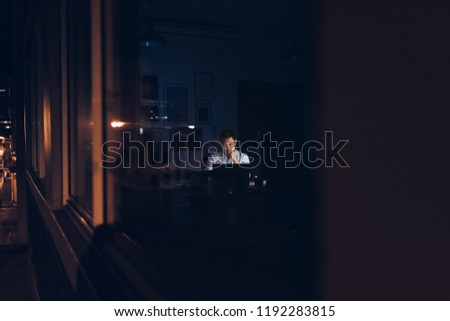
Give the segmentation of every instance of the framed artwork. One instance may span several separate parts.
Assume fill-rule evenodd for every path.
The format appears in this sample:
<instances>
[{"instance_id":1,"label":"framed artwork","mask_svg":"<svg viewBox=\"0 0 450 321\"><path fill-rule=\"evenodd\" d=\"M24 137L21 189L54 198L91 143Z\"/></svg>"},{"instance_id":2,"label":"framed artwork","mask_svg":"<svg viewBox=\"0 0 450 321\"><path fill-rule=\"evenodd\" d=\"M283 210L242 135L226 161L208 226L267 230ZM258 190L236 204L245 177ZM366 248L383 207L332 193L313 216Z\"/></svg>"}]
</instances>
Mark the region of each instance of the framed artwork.
<instances>
[{"instance_id":1,"label":"framed artwork","mask_svg":"<svg viewBox=\"0 0 450 321\"><path fill-rule=\"evenodd\" d=\"M213 122L213 103L211 102L196 102L195 107L196 123L203 124L208 124Z\"/></svg>"},{"instance_id":2,"label":"framed artwork","mask_svg":"<svg viewBox=\"0 0 450 321\"><path fill-rule=\"evenodd\" d=\"M188 85L180 84L164 84L165 115L167 116L167 122L186 122L190 121L190 89Z\"/></svg>"},{"instance_id":3,"label":"framed artwork","mask_svg":"<svg viewBox=\"0 0 450 321\"><path fill-rule=\"evenodd\" d=\"M196 101L214 101L214 77L213 73L209 72L194 72L194 88L195 86L194 93L194 97Z\"/></svg>"},{"instance_id":4,"label":"framed artwork","mask_svg":"<svg viewBox=\"0 0 450 321\"><path fill-rule=\"evenodd\" d=\"M150 75L142 74L141 77L141 99L144 100L157 100L158 98L158 76L154 75Z\"/></svg>"}]
</instances>

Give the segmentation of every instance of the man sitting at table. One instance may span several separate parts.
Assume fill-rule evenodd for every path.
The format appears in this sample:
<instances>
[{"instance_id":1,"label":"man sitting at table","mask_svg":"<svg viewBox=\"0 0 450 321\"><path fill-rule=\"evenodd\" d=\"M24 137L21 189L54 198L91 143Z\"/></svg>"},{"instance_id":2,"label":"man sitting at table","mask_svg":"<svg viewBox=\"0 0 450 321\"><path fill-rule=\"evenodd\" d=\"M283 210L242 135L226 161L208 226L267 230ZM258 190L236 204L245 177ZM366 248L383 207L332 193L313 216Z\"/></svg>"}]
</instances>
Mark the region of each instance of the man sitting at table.
<instances>
[{"instance_id":1,"label":"man sitting at table","mask_svg":"<svg viewBox=\"0 0 450 321\"><path fill-rule=\"evenodd\" d=\"M220 142L222 147L222 151L215 153L208 157L206 168L208 170L212 170L213 165L228 164L250 164L250 161L248 155L236 149L236 144L237 140L235 132L231 129L225 129L220 132L219 137Z\"/></svg>"}]
</instances>

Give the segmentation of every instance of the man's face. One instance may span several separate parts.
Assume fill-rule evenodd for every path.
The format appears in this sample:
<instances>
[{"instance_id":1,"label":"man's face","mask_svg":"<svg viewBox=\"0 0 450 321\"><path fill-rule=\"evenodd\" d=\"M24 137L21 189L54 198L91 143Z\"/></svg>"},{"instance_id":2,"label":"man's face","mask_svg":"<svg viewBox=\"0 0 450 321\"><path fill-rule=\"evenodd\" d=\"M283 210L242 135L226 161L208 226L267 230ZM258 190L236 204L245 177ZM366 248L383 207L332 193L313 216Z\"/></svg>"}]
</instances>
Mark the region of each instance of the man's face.
<instances>
[{"instance_id":1,"label":"man's face","mask_svg":"<svg viewBox=\"0 0 450 321\"><path fill-rule=\"evenodd\" d=\"M231 137L223 141L222 142L223 149L225 154L229 156L235 149L235 146L236 142L234 138Z\"/></svg>"}]
</instances>

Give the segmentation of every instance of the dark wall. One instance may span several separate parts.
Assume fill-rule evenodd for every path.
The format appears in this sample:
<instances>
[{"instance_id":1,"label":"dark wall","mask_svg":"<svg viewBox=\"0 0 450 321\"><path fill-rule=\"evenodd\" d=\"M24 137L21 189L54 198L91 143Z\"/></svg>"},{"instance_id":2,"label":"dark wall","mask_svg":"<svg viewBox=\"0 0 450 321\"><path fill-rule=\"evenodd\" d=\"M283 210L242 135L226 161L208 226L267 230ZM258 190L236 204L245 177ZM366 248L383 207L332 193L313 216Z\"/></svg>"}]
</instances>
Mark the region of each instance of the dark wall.
<instances>
[{"instance_id":1,"label":"dark wall","mask_svg":"<svg viewBox=\"0 0 450 321\"><path fill-rule=\"evenodd\" d=\"M0 54L0 78L6 78L11 77L12 73L13 60L12 49L13 42L12 33L12 21L11 17L12 7L12 0L4 0L1 2L0 19L0 41L1 45Z\"/></svg>"},{"instance_id":2,"label":"dark wall","mask_svg":"<svg viewBox=\"0 0 450 321\"><path fill-rule=\"evenodd\" d=\"M325 297L331 299L450 299L450 257L448 253L450 242L449 230L450 224L450 170L449 129L450 107L450 32L450 3L446 1L412 1L324 0L319 8L318 71L317 117L320 123L320 131L334 130L336 139L350 139L342 153L350 165L349 169L321 169L320 209L323 244L322 278Z\"/></svg>"}]
</instances>

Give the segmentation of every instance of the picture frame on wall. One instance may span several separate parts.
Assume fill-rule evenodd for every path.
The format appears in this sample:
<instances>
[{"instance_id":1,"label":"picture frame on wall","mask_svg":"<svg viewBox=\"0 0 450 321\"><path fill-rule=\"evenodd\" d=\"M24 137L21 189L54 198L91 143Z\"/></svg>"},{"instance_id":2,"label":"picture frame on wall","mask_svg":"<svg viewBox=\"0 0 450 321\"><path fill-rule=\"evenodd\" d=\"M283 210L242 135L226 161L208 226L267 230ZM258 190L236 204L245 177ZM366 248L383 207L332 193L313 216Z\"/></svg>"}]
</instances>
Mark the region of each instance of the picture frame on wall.
<instances>
[{"instance_id":1,"label":"picture frame on wall","mask_svg":"<svg viewBox=\"0 0 450 321\"><path fill-rule=\"evenodd\" d=\"M211 102L196 102L195 107L195 111L196 123L203 124L211 124L213 121L213 103Z\"/></svg>"},{"instance_id":2,"label":"picture frame on wall","mask_svg":"<svg viewBox=\"0 0 450 321\"><path fill-rule=\"evenodd\" d=\"M194 97L196 101L214 101L214 74L211 72L194 72Z\"/></svg>"},{"instance_id":3,"label":"picture frame on wall","mask_svg":"<svg viewBox=\"0 0 450 321\"><path fill-rule=\"evenodd\" d=\"M185 84L164 84L164 96L165 114L167 117L167 122L187 122L191 120L190 114L191 106L190 102L191 100L190 86Z\"/></svg>"},{"instance_id":4,"label":"picture frame on wall","mask_svg":"<svg viewBox=\"0 0 450 321\"><path fill-rule=\"evenodd\" d=\"M141 74L140 78L141 90L141 100L158 100L159 97L158 92L158 76L154 75L146 74Z\"/></svg>"}]
</instances>

